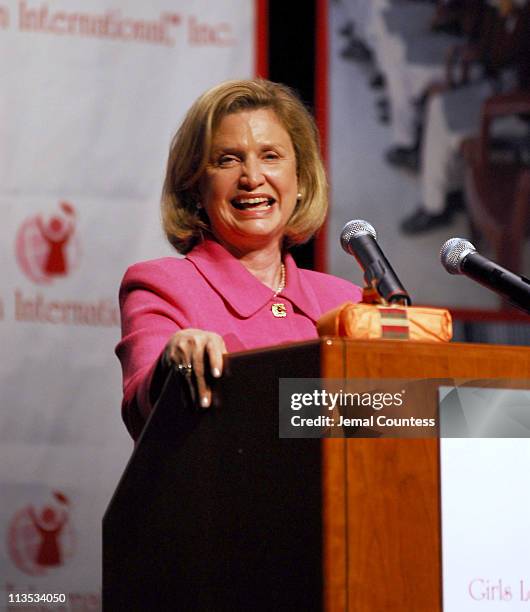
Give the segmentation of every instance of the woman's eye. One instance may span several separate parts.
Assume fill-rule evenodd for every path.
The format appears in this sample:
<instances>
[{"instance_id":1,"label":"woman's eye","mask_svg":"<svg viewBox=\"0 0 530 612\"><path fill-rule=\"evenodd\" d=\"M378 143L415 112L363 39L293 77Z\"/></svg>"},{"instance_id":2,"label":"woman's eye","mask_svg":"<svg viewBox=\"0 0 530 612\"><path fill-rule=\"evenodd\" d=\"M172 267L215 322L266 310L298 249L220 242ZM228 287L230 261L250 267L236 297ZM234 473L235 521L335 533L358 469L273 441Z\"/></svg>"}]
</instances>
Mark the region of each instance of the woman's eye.
<instances>
[{"instance_id":1,"label":"woman's eye","mask_svg":"<svg viewBox=\"0 0 530 612\"><path fill-rule=\"evenodd\" d=\"M275 152L267 152L265 155L265 159L270 160L274 160L279 159L279 155Z\"/></svg>"},{"instance_id":2,"label":"woman's eye","mask_svg":"<svg viewBox=\"0 0 530 612\"><path fill-rule=\"evenodd\" d=\"M230 164L237 163L237 160L238 161L236 157L232 155L222 155L218 160L218 165L223 166L232 165Z\"/></svg>"}]
</instances>

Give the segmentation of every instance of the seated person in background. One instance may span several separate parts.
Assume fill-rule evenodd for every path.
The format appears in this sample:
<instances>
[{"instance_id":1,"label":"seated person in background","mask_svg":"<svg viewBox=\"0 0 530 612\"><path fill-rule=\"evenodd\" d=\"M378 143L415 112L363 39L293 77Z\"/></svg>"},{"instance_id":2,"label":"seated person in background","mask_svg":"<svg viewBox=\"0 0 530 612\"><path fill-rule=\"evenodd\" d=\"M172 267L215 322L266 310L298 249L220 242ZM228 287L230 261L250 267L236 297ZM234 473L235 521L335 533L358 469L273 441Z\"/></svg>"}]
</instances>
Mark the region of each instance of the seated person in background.
<instances>
[{"instance_id":1,"label":"seated person in background","mask_svg":"<svg viewBox=\"0 0 530 612\"><path fill-rule=\"evenodd\" d=\"M393 4L382 13L381 17L376 55L387 85L390 114L392 119L391 134L391 146L385 153L386 161L396 166L417 170L418 160L418 148L423 118L423 102L430 85L444 77L446 66L446 58L451 49L461 43L461 37L465 36L466 40L474 36L477 23L481 17L481 0L468 0L464 3L453 1L448 3L438 2L435 6L431 4L412 2ZM455 20L454 34L433 32L432 23L441 15L442 7L447 18L451 12Z\"/></svg>"},{"instance_id":2,"label":"seated person in background","mask_svg":"<svg viewBox=\"0 0 530 612\"><path fill-rule=\"evenodd\" d=\"M476 61L481 73L480 78L470 78L459 85L447 83L445 87L434 88L428 100L421 152L421 181L422 201L418 208L401 222L401 230L407 234L417 234L449 224L455 213L462 205L461 198L455 197L463 187L463 163L460 153L460 147L465 137L478 133L482 103L492 94L515 90L527 90L529 82L530 52L530 7L526 0L512 1L508 0L490 8L480 42L461 51L465 62ZM503 136L507 137L520 135L521 126L512 122L499 127Z\"/></svg>"},{"instance_id":3,"label":"seated person in background","mask_svg":"<svg viewBox=\"0 0 530 612\"><path fill-rule=\"evenodd\" d=\"M137 439L161 391L161 387L170 368L176 368L195 391L196 403L205 409L211 404L211 391L208 380L222 376L223 353L317 338L316 321L322 314L346 301L360 301L360 289L346 280L298 268L288 249L309 239L323 224L327 209L327 183L319 153L317 130L311 116L289 88L262 79L224 82L203 94L190 109L171 144L162 200L163 225L169 241L185 258L171 257L135 264L126 271L120 290L122 339L115 349L123 367L123 418L133 438Z\"/></svg>"}]
</instances>

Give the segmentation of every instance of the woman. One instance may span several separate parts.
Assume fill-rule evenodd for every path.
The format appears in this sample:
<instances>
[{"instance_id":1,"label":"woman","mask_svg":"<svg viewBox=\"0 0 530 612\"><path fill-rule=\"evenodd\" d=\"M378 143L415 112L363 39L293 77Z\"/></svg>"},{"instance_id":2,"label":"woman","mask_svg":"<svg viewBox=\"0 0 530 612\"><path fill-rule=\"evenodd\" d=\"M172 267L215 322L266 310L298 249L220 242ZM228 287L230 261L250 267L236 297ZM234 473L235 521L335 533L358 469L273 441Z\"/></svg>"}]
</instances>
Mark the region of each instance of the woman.
<instances>
[{"instance_id":1,"label":"woman","mask_svg":"<svg viewBox=\"0 0 530 612\"><path fill-rule=\"evenodd\" d=\"M344 280L312 271L298 269L287 248L308 240L324 222L327 206L327 190L314 122L303 105L286 86L259 79L225 82L206 92L193 104L171 144L162 202L163 225L170 243L186 258L165 258L133 265L124 276L120 292L123 337L116 350L123 367L124 385L123 416L130 433L136 440L157 398L168 367L175 367L195 385L197 401L204 409L212 403L207 378L222 376L223 353L316 338L316 320L325 312L346 301L359 301L360 288Z\"/></svg>"}]
</instances>

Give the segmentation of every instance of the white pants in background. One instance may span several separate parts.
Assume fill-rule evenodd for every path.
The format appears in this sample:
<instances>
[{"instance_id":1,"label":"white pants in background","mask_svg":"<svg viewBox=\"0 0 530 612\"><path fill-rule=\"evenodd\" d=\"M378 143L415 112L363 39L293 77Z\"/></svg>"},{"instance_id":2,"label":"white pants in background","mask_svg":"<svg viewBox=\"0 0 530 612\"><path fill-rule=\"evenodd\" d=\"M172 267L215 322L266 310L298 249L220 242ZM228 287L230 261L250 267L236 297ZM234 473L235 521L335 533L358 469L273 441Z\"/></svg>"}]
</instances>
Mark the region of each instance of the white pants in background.
<instances>
[{"instance_id":1,"label":"white pants in background","mask_svg":"<svg viewBox=\"0 0 530 612\"><path fill-rule=\"evenodd\" d=\"M462 141L468 136L478 133L480 122L481 103L492 93L492 88L488 82L482 82L431 96L427 104L421 153L421 187L423 206L430 214L438 214L444 211L446 194L463 187L463 163L459 152Z\"/></svg>"}]
</instances>

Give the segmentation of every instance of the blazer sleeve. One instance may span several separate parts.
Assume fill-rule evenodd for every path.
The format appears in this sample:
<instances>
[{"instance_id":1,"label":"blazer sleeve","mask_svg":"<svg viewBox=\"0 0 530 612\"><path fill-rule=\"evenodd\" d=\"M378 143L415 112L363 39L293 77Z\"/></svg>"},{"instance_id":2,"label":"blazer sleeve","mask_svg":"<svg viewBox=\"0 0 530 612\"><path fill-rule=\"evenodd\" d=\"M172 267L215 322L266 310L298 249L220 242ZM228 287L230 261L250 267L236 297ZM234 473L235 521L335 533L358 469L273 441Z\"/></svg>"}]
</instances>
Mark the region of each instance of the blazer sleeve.
<instances>
[{"instance_id":1,"label":"blazer sleeve","mask_svg":"<svg viewBox=\"0 0 530 612\"><path fill-rule=\"evenodd\" d=\"M116 353L121 363L123 375L123 390L122 417L133 439L138 438L157 398L157 394L153 384L156 370L162 368L161 357L168 340L176 331L193 326L178 298L178 275L170 274L161 260L136 264L127 270L120 287L119 298L121 318L122 338L116 348Z\"/></svg>"}]
</instances>

